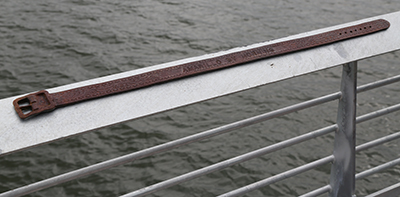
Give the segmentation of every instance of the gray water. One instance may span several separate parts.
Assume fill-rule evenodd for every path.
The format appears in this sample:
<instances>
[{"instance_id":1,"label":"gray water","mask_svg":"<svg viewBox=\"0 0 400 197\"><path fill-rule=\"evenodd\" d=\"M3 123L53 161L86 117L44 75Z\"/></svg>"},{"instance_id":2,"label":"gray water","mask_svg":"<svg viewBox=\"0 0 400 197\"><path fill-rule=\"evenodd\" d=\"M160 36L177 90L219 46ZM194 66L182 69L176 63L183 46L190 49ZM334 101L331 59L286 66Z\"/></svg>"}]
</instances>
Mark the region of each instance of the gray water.
<instances>
[{"instance_id":1,"label":"gray water","mask_svg":"<svg viewBox=\"0 0 400 197\"><path fill-rule=\"evenodd\" d=\"M375 1L293 1L232 0L218 1L203 0L193 1L161 0L120 1L108 0L69 0L59 1L37 0L2 0L0 8L0 98L8 97L166 62L242 46L400 10L400 4L397 0ZM92 164L192 134L319 96L339 91L341 68L339 67L278 83L261 87L194 105L103 129L0 157L0 192L6 191ZM335 123L337 102L333 102L269 121L137 161L34 193L30 196L113 196L120 195L217 162ZM268 177L289 169L331 154L333 135L328 135L293 147L269 154L155 193L149 196L214 196ZM296 196L325 185L329 183L330 166L326 165L248 194L248 196ZM362 84L395 75L400 73L400 52L395 52L359 62L358 84ZM397 103L400 99L398 84L394 84L382 89L360 94L358 98L359 115ZM357 126L357 144L398 131L400 127L398 112ZM357 173L400 156L398 142L391 142L373 149L357 154ZM400 166L356 182L357 195L364 195L400 181Z\"/></svg>"}]
</instances>

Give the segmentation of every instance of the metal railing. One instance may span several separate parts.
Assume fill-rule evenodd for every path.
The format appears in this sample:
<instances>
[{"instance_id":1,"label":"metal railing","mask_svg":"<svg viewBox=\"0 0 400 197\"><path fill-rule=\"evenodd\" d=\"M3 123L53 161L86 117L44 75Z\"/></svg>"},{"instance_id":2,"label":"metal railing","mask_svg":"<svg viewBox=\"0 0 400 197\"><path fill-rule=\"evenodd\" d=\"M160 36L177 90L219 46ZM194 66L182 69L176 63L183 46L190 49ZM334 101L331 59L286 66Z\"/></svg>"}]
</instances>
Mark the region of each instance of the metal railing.
<instances>
[{"instance_id":1,"label":"metal railing","mask_svg":"<svg viewBox=\"0 0 400 197\"><path fill-rule=\"evenodd\" d=\"M146 187L123 195L124 197L133 196L143 196L199 177L282 149L331 133L335 133L333 154L283 172L251 184L220 195L221 196L238 196L297 175L325 164L332 163L331 171L330 184L320 187L301 196L316 196L327 193L331 196L352 196L355 192L356 180L362 179L373 174L400 164L400 158L390 161L356 174L355 169L355 154L359 152L400 138L400 132L395 133L357 146L355 144L356 124L360 123L394 112L400 110L400 103L392 106L356 117L356 94L400 81L400 75L356 87L357 83L357 61L352 61L343 65L341 88L339 92L316 98L269 112L198 133L159 145L122 156L63 174L0 194L0 197L25 195L43 189L47 188L120 165L154 155L192 143L236 130L245 127L325 103L338 100L337 123L332 125L273 144L193 171ZM400 185L396 184L369 196L389 196L399 191Z\"/></svg>"},{"instance_id":2,"label":"metal railing","mask_svg":"<svg viewBox=\"0 0 400 197\"><path fill-rule=\"evenodd\" d=\"M338 92L256 116L183 138L126 155L70 172L1 194L0 196L18 196L27 194L81 177L159 153L175 148L209 138L244 127L294 112L300 110L331 101L338 100L346 104L339 104L338 117L338 124L331 125L263 148L217 163L144 188L125 195L123 197L134 196L141 196L155 192L221 169L297 144L326 134L334 132L338 135L347 133L339 132L342 129L350 133L346 138L351 140L343 140L341 136L336 136L334 152L340 156L331 155L268 178L221 195L222 196L237 196L291 177L314 168L318 166L333 162L332 170L336 172L340 166L352 166L339 173L332 173L332 183L302 196L317 196L324 193L331 192L333 196L347 196L354 193L354 185L356 179L360 179L380 171L394 166L400 164L400 158L370 169L361 173L355 174L354 164L355 160L354 153L400 138L400 132L395 133L355 147L354 136L350 135L355 133L355 124L370 120L395 111L400 110L400 103L396 105L360 116L355 118L355 97L356 93L362 92L400 81L400 75L371 83L355 88L357 64L354 62L343 66L342 90ZM338 152L339 147L346 147L349 149L344 149L345 153ZM336 181L346 180L346 183ZM349 178L343 179L345 175ZM342 156L346 154L348 158Z\"/></svg>"}]
</instances>

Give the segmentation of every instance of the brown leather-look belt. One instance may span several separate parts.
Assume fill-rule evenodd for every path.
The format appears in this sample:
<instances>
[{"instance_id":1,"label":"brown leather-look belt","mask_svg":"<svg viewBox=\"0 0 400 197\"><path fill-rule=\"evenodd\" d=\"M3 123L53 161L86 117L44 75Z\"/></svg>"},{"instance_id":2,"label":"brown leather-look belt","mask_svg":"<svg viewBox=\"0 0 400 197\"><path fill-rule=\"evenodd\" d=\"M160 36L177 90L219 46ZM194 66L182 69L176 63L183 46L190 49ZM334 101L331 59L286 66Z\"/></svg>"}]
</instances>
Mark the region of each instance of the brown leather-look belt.
<instances>
[{"instance_id":1,"label":"brown leather-look belt","mask_svg":"<svg viewBox=\"0 0 400 197\"><path fill-rule=\"evenodd\" d=\"M270 57L289 53L324 45L380 31L389 28L390 24L388 21L381 19L376 20L356 25L306 37L290 40L233 53L198 61L192 62L170 67L152 71L128 77L97 84L77 88L51 94L44 90L18 98L13 101L14 108L21 119L25 119L40 114L40 113L54 110L55 108L91 99L128 91L156 84L197 74L232 66Z\"/></svg>"}]
</instances>

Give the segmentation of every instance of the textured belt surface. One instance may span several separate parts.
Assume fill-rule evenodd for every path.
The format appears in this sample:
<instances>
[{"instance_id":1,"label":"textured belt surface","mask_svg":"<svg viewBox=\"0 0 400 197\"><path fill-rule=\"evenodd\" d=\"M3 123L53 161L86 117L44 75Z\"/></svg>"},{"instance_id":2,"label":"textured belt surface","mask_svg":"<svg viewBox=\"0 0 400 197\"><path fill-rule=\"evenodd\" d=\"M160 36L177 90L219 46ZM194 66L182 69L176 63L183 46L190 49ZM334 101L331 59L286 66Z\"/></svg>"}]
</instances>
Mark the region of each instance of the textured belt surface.
<instances>
[{"instance_id":1,"label":"textured belt surface","mask_svg":"<svg viewBox=\"0 0 400 197\"><path fill-rule=\"evenodd\" d=\"M53 110L57 107L109 95L128 91L160 83L222 68L270 57L320 46L372 33L387 29L391 25L388 21L380 19L315 35L291 40L268 45L207 59L156 70L133 76L102 83L86 86L51 94L44 90L15 99L13 103L16 111L20 118L24 119L39 114L39 113Z\"/></svg>"}]
</instances>

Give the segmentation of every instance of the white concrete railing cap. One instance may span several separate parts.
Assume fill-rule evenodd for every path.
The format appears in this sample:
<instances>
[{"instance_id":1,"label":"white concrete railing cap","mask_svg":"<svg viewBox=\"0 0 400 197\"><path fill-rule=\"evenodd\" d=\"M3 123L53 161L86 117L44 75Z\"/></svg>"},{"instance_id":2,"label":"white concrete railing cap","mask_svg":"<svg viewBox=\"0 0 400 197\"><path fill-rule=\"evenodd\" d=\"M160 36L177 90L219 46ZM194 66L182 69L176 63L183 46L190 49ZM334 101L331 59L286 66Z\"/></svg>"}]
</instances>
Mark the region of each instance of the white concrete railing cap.
<instances>
[{"instance_id":1,"label":"white concrete railing cap","mask_svg":"<svg viewBox=\"0 0 400 197\"><path fill-rule=\"evenodd\" d=\"M370 57L386 53L400 49L400 12L392 13L308 32L271 41L233 49L158 65L76 83L54 88L48 89L50 93L121 78L158 69L217 56L286 40L303 37L357 24L377 19L387 19L391 24L389 29L378 33L352 39L316 48L267 59L209 73L166 83L125 93L84 102L57 109L52 112L38 116L26 121L21 120L14 111L12 101L19 96L12 97L0 100L0 155L96 129L191 104L282 80Z\"/></svg>"}]
</instances>

